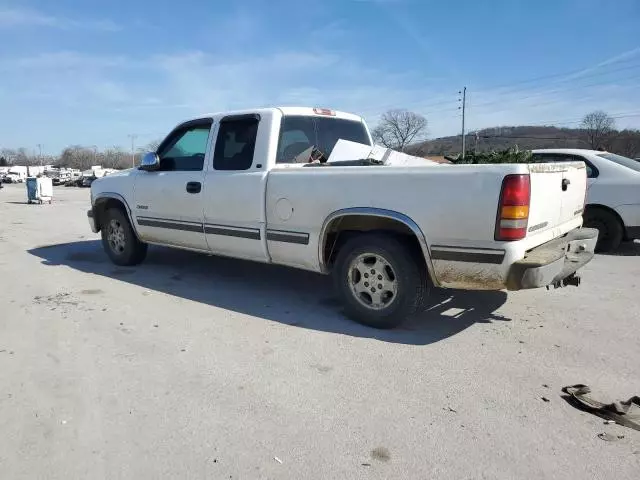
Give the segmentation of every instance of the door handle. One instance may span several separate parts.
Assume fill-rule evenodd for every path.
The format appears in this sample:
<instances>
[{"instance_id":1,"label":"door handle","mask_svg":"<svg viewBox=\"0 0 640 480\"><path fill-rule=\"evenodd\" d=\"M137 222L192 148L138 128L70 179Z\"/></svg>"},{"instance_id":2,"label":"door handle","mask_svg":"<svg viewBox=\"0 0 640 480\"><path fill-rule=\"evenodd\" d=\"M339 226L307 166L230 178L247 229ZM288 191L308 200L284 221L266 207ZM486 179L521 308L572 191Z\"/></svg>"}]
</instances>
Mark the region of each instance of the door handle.
<instances>
[{"instance_id":1,"label":"door handle","mask_svg":"<svg viewBox=\"0 0 640 480\"><path fill-rule=\"evenodd\" d=\"M562 181L562 191L566 191L571 182L570 181L569 179L565 178Z\"/></svg>"},{"instance_id":2,"label":"door handle","mask_svg":"<svg viewBox=\"0 0 640 480\"><path fill-rule=\"evenodd\" d=\"M202 186L200 182L188 182L186 185L186 190L188 193L195 194L200 193L201 189Z\"/></svg>"}]
</instances>

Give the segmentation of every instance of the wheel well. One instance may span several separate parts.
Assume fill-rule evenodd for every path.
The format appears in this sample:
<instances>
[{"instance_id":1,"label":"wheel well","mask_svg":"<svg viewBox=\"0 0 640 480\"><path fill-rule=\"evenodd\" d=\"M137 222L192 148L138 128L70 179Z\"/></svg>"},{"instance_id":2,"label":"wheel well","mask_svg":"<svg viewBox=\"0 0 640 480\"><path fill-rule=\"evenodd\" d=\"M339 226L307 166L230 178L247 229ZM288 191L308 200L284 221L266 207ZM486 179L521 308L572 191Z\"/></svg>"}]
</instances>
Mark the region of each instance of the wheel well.
<instances>
[{"instance_id":1,"label":"wheel well","mask_svg":"<svg viewBox=\"0 0 640 480\"><path fill-rule=\"evenodd\" d=\"M596 204L590 204L585 207L585 211L584 215L586 216L590 210L601 210L606 211L614 216L619 222L623 229L624 235L624 240L628 239L626 229L624 222L618 213L613 209L604 205Z\"/></svg>"},{"instance_id":2,"label":"wheel well","mask_svg":"<svg viewBox=\"0 0 640 480\"><path fill-rule=\"evenodd\" d=\"M106 211L112 208L116 208L122 211L128 218L128 213L126 208L124 204L119 200L112 198L106 197L108 198L103 198L97 199L94 208L95 221L99 230L102 224L102 217Z\"/></svg>"},{"instance_id":3,"label":"wheel well","mask_svg":"<svg viewBox=\"0 0 640 480\"><path fill-rule=\"evenodd\" d=\"M406 243L410 248L416 259L422 263L423 268L427 268L426 261L419 241L414 231L403 222L390 218L378 216L354 214L336 218L326 227L322 247L322 260L326 270L331 270L340 249L352 236L370 233L385 234L392 236Z\"/></svg>"}]
</instances>

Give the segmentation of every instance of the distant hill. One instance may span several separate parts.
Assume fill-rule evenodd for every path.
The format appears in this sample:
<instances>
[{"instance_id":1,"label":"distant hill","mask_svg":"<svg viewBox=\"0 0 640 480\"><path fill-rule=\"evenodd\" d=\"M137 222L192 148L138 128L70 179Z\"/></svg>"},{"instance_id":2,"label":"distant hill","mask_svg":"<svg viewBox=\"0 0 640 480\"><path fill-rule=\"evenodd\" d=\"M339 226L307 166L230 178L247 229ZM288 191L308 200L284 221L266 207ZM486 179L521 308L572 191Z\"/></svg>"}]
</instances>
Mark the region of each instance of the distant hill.
<instances>
[{"instance_id":1,"label":"distant hill","mask_svg":"<svg viewBox=\"0 0 640 480\"><path fill-rule=\"evenodd\" d=\"M584 131L580 129L560 128L549 126L510 126L484 129L466 135L466 151L474 151L483 152L495 150L504 150L510 147L517 146L521 149L556 148L590 148L585 139ZM407 153L423 156L432 155L432 156L455 155L461 153L461 135L457 135L430 140L412 145L407 148ZM625 130L614 133L610 139L607 150L634 158L640 156L640 131Z\"/></svg>"}]
</instances>

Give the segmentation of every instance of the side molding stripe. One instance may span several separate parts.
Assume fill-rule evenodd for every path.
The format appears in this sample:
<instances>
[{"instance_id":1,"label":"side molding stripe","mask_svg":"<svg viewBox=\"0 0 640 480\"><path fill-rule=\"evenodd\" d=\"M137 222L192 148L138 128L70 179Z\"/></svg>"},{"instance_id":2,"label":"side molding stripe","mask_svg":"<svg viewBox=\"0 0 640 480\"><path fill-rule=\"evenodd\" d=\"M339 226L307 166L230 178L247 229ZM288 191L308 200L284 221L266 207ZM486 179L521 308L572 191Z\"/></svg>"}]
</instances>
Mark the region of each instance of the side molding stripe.
<instances>
[{"instance_id":1,"label":"side molding stripe","mask_svg":"<svg viewBox=\"0 0 640 480\"><path fill-rule=\"evenodd\" d=\"M431 247L432 260L439 260L465 262L477 263L500 264L503 262L506 253L502 250L477 249L439 245L435 245Z\"/></svg>"},{"instance_id":2,"label":"side molding stripe","mask_svg":"<svg viewBox=\"0 0 640 480\"><path fill-rule=\"evenodd\" d=\"M266 236L267 236L267 240L280 242L297 244L302 245L309 245L309 233L275 230L267 229Z\"/></svg>"},{"instance_id":3,"label":"side molding stripe","mask_svg":"<svg viewBox=\"0 0 640 480\"><path fill-rule=\"evenodd\" d=\"M137 224L143 226L193 232L202 232L209 235L218 235L257 240L261 240L261 234L259 229L248 228L211 224L205 224L194 222L188 222L180 220L165 219L146 217L136 217ZM309 245L309 234L301 232L266 229L267 240L294 244L305 245Z\"/></svg>"}]
</instances>

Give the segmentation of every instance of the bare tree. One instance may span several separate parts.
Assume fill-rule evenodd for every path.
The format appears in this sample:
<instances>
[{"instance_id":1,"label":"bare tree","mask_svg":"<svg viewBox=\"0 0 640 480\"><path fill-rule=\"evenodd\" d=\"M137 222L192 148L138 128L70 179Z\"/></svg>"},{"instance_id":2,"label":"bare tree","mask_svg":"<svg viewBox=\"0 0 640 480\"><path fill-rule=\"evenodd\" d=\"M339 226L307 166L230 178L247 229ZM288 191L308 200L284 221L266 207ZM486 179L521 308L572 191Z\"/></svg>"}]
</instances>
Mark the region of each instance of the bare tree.
<instances>
[{"instance_id":1,"label":"bare tree","mask_svg":"<svg viewBox=\"0 0 640 480\"><path fill-rule=\"evenodd\" d=\"M407 145L414 141L421 140L426 136L427 130L427 119L421 115L405 110L390 110L382 115L379 123L372 133L374 141L388 148L404 151Z\"/></svg>"},{"instance_id":2,"label":"bare tree","mask_svg":"<svg viewBox=\"0 0 640 480\"><path fill-rule=\"evenodd\" d=\"M617 133L611 142L611 145L607 148L612 152L617 153L621 155L633 158L640 156L640 130L625 129Z\"/></svg>"},{"instance_id":3,"label":"bare tree","mask_svg":"<svg viewBox=\"0 0 640 480\"><path fill-rule=\"evenodd\" d=\"M154 140L150 142L143 149L145 153L148 152L155 152L159 146L162 140Z\"/></svg>"},{"instance_id":4,"label":"bare tree","mask_svg":"<svg viewBox=\"0 0 640 480\"><path fill-rule=\"evenodd\" d=\"M68 167L83 170L90 168L94 163L96 154L92 148L77 145L73 145L64 149L61 154L57 166L62 167Z\"/></svg>"},{"instance_id":5,"label":"bare tree","mask_svg":"<svg viewBox=\"0 0 640 480\"><path fill-rule=\"evenodd\" d=\"M603 111L595 111L586 115L581 123L581 127L585 132L586 140L590 147L595 150L606 147L610 140L613 132L615 131L615 120Z\"/></svg>"},{"instance_id":6,"label":"bare tree","mask_svg":"<svg viewBox=\"0 0 640 480\"><path fill-rule=\"evenodd\" d=\"M114 147L105 149L102 156L103 159L102 166L106 168L117 168L115 169L130 168L130 154L121 148L122 147L115 146Z\"/></svg>"}]
</instances>

